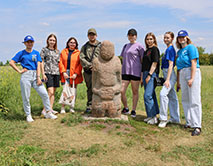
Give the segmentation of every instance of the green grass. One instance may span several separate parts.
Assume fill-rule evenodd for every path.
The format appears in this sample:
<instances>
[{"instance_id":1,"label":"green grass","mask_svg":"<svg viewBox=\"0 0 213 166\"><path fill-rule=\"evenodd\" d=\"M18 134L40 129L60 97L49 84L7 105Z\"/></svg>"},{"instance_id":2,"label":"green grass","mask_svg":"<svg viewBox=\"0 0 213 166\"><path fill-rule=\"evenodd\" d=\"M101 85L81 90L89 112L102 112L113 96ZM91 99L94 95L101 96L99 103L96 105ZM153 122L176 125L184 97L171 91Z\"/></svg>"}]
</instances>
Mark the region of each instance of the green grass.
<instances>
[{"instance_id":1,"label":"green grass","mask_svg":"<svg viewBox=\"0 0 213 166\"><path fill-rule=\"evenodd\" d=\"M181 104L181 93L177 93L180 105L180 110L182 125L169 125L165 129L160 129L156 126L148 125L142 121L145 117L145 110L143 100L143 88L140 88L140 96L137 108L138 117L134 118L129 117L129 122L109 119L105 121L101 120L85 121L82 117L82 113L85 109L86 105L86 90L84 82L78 86L78 93L75 107L76 113L74 114L59 115L59 119L55 121L43 120L47 123L37 124L40 114L43 106L41 99L36 92L32 88L30 101L33 116L37 118L33 124L26 123L23 108L19 82L20 76L9 67L0 67L0 103L5 105L0 109L8 108L8 111L0 111L0 165L5 166L12 165L16 166L29 165L45 165L76 166L99 165L125 166L168 165L186 165L209 166L213 165L213 104L212 100L213 96L213 66L201 66L202 78L201 95L203 112L202 117L202 134L198 137L190 137L190 130L183 129L184 119L183 110ZM61 94L62 88L58 88L56 92L56 101L54 105L54 109L60 111L60 106L57 102ZM127 97L130 110L132 106L132 101L131 86L127 91ZM41 131L37 130L39 138L34 138L34 129L41 127ZM45 131L42 125L52 126L51 130ZM159 93L161 88L157 87L156 92L159 100ZM44 139L51 139L50 143Z\"/></svg>"},{"instance_id":2,"label":"green grass","mask_svg":"<svg viewBox=\"0 0 213 166\"><path fill-rule=\"evenodd\" d=\"M80 123L84 122L84 120L82 116L80 115L82 114L77 113L75 114L68 114L70 115L66 117L61 120L61 123L64 123L68 125L69 126L74 126L79 124Z\"/></svg>"}]
</instances>

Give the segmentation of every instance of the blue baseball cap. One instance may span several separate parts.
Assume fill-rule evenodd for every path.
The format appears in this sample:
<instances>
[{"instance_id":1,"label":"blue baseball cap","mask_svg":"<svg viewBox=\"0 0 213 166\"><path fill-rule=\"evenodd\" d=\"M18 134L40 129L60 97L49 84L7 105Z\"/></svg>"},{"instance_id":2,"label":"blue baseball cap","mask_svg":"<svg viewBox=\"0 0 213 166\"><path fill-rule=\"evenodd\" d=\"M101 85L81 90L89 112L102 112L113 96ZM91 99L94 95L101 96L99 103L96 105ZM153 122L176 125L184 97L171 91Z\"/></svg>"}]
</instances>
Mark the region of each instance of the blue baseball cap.
<instances>
[{"instance_id":1,"label":"blue baseball cap","mask_svg":"<svg viewBox=\"0 0 213 166\"><path fill-rule=\"evenodd\" d=\"M23 43L29 41L33 41L34 43L34 39L31 35L27 35L24 39Z\"/></svg>"},{"instance_id":2,"label":"blue baseball cap","mask_svg":"<svg viewBox=\"0 0 213 166\"><path fill-rule=\"evenodd\" d=\"M181 30L178 32L178 36L176 37L183 37L188 36L188 35L187 31L183 30Z\"/></svg>"}]
</instances>

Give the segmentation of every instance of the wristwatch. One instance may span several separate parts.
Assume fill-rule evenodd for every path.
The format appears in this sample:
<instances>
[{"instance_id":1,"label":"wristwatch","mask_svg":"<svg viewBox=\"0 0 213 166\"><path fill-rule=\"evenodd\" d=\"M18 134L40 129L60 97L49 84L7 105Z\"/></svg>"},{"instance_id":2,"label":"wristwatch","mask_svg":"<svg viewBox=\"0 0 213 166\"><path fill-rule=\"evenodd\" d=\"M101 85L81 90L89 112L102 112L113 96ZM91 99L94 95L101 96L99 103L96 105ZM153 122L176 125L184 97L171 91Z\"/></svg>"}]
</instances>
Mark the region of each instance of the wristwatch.
<instances>
[{"instance_id":1,"label":"wristwatch","mask_svg":"<svg viewBox=\"0 0 213 166\"><path fill-rule=\"evenodd\" d=\"M153 75L149 73L147 74L151 77Z\"/></svg>"}]
</instances>

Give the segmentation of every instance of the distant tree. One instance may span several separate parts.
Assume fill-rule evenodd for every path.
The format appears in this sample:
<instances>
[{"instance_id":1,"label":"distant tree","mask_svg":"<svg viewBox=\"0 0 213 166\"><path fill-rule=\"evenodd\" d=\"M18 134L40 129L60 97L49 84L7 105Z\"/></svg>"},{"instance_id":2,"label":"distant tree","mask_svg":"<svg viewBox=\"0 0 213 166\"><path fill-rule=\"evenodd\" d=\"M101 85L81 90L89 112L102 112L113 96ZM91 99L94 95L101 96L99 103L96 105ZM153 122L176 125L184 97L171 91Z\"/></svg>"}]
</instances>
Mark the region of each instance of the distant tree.
<instances>
[{"instance_id":1,"label":"distant tree","mask_svg":"<svg viewBox=\"0 0 213 166\"><path fill-rule=\"evenodd\" d=\"M202 65L210 65L210 59L209 54L205 53L206 54L200 54L199 57L199 64Z\"/></svg>"},{"instance_id":2,"label":"distant tree","mask_svg":"<svg viewBox=\"0 0 213 166\"><path fill-rule=\"evenodd\" d=\"M210 65L213 65L213 53L212 53L210 54L209 55Z\"/></svg>"},{"instance_id":3,"label":"distant tree","mask_svg":"<svg viewBox=\"0 0 213 166\"><path fill-rule=\"evenodd\" d=\"M203 55L205 52L205 48L204 48L200 46L197 47L199 54L199 55Z\"/></svg>"},{"instance_id":4,"label":"distant tree","mask_svg":"<svg viewBox=\"0 0 213 166\"><path fill-rule=\"evenodd\" d=\"M3 62L1 60L0 62L0 66L4 66Z\"/></svg>"},{"instance_id":5,"label":"distant tree","mask_svg":"<svg viewBox=\"0 0 213 166\"><path fill-rule=\"evenodd\" d=\"M7 60L5 64L6 66L9 65L9 60Z\"/></svg>"}]
</instances>

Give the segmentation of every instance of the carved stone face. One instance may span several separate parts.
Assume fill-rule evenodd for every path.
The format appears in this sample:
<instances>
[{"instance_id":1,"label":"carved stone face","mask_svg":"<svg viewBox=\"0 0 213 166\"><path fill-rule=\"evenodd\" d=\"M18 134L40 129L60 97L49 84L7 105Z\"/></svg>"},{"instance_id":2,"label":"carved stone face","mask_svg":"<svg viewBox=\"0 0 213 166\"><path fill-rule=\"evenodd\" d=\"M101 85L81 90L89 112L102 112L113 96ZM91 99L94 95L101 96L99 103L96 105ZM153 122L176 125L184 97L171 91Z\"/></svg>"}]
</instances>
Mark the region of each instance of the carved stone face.
<instances>
[{"instance_id":1,"label":"carved stone face","mask_svg":"<svg viewBox=\"0 0 213 166\"><path fill-rule=\"evenodd\" d=\"M101 50L100 54L101 58L107 61L108 61L113 58L114 54L114 44L109 41L103 41L101 45L101 49L100 52Z\"/></svg>"}]
</instances>

